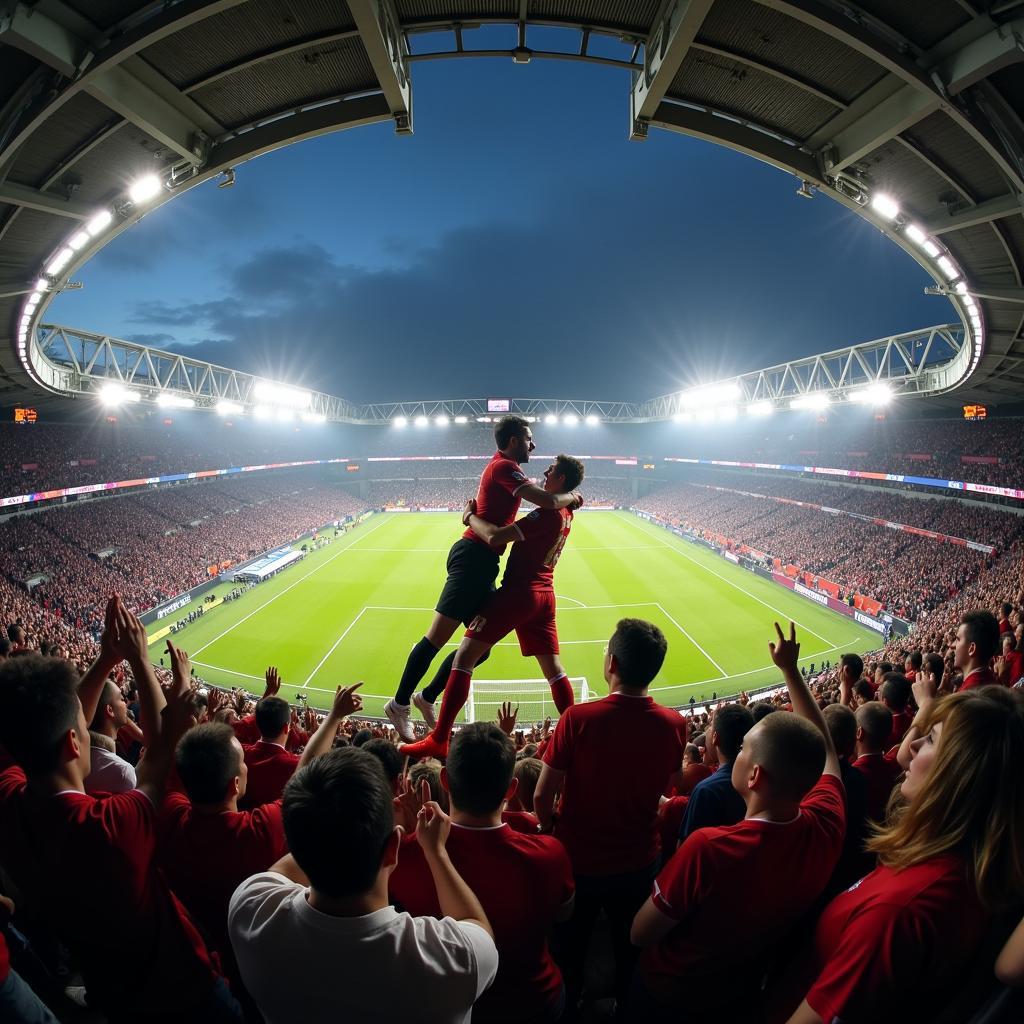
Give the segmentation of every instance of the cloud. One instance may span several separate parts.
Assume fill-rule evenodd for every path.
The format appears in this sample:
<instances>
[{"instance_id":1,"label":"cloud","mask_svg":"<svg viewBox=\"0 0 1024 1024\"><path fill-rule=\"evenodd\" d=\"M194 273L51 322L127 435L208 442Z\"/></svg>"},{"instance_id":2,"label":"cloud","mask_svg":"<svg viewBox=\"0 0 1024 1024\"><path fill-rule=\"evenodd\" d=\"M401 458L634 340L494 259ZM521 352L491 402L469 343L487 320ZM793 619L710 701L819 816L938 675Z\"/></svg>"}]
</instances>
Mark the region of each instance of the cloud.
<instances>
[{"instance_id":1,"label":"cloud","mask_svg":"<svg viewBox=\"0 0 1024 1024\"><path fill-rule=\"evenodd\" d=\"M169 343L173 343L176 339L174 335L166 333L156 332L152 333L134 333L125 335L126 339L141 345L158 348L166 346Z\"/></svg>"}]
</instances>

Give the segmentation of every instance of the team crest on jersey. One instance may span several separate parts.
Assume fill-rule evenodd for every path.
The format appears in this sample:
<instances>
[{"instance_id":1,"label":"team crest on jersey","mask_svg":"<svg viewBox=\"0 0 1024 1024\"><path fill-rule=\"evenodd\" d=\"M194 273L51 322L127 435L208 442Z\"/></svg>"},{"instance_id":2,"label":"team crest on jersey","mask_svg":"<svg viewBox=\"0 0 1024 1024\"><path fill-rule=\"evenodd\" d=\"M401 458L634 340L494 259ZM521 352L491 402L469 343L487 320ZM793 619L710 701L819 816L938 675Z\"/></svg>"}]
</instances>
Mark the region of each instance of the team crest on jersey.
<instances>
[{"instance_id":1,"label":"team crest on jersey","mask_svg":"<svg viewBox=\"0 0 1024 1024\"><path fill-rule=\"evenodd\" d=\"M525 474L518 470L513 471L512 477L515 482L524 482L528 480Z\"/></svg>"}]
</instances>

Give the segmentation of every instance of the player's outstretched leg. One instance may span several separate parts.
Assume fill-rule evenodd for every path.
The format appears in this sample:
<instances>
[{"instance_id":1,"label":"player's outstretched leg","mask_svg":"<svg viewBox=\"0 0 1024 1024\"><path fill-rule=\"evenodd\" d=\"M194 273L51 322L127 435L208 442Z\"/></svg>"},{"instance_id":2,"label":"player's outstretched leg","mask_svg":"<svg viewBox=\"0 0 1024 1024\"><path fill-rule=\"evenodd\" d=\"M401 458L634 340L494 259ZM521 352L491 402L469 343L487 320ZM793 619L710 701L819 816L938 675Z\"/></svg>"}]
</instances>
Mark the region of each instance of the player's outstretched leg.
<instances>
[{"instance_id":1,"label":"player's outstretched leg","mask_svg":"<svg viewBox=\"0 0 1024 1024\"><path fill-rule=\"evenodd\" d=\"M432 729L436 727L436 718L434 710L434 705L437 699L444 691L452 670L457 651L452 651L443 661L436 672L432 681L420 693L413 695L412 702L420 711L428 726ZM489 658L492 649L487 648L476 663L476 669Z\"/></svg>"},{"instance_id":2,"label":"player's outstretched leg","mask_svg":"<svg viewBox=\"0 0 1024 1024\"><path fill-rule=\"evenodd\" d=\"M406 756L418 758L429 757L446 757L451 733L459 713L467 702L470 692L472 672L489 646L467 637L463 641L456 653L453 667L446 682L444 696L435 728L427 737L415 743L399 744L399 752Z\"/></svg>"},{"instance_id":3,"label":"player's outstretched leg","mask_svg":"<svg viewBox=\"0 0 1024 1024\"><path fill-rule=\"evenodd\" d=\"M395 695L385 706L385 713L402 739L408 742L415 739L415 733L410 719L409 706L412 694L428 670L433 659L459 626L459 621L436 612L434 619L426 635L415 644L410 653Z\"/></svg>"},{"instance_id":4,"label":"player's outstretched leg","mask_svg":"<svg viewBox=\"0 0 1024 1024\"><path fill-rule=\"evenodd\" d=\"M551 692L553 701L559 714L562 715L575 701L571 683L557 655L537 655L537 661L548 682Z\"/></svg>"}]
</instances>

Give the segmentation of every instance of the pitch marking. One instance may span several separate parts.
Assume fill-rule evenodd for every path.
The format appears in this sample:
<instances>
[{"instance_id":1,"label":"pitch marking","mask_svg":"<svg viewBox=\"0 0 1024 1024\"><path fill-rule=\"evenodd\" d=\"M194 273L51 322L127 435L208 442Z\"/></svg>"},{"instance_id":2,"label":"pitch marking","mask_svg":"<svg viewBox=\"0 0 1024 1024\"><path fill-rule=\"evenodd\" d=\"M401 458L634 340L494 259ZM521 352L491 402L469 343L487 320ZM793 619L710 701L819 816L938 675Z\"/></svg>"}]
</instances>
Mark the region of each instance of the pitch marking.
<instances>
[{"instance_id":1,"label":"pitch marking","mask_svg":"<svg viewBox=\"0 0 1024 1024\"><path fill-rule=\"evenodd\" d=\"M360 619L367 609L363 607L348 626L341 634L310 674L302 685L303 689L307 688L309 683L315 676L320 669Z\"/></svg>"},{"instance_id":2,"label":"pitch marking","mask_svg":"<svg viewBox=\"0 0 1024 1024\"><path fill-rule=\"evenodd\" d=\"M662 613L698 650L716 669L725 678L727 674L720 664L693 638L691 634L680 625L675 618L666 611L659 602L656 606Z\"/></svg>"}]
</instances>

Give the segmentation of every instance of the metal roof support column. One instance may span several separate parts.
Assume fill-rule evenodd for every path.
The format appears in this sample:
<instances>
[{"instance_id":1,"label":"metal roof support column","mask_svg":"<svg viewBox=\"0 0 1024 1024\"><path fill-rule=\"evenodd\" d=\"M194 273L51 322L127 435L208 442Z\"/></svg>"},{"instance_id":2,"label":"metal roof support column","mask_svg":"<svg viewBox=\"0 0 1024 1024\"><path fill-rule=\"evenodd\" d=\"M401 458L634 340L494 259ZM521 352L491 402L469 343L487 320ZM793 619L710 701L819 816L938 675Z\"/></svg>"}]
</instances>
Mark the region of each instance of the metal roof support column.
<instances>
[{"instance_id":1,"label":"metal roof support column","mask_svg":"<svg viewBox=\"0 0 1024 1024\"><path fill-rule=\"evenodd\" d=\"M411 81L409 76L408 47L393 0L349 0L349 7L371 64L389 106L397 134L412 134L413 130Z\"/></svg>"}]
</instances>

